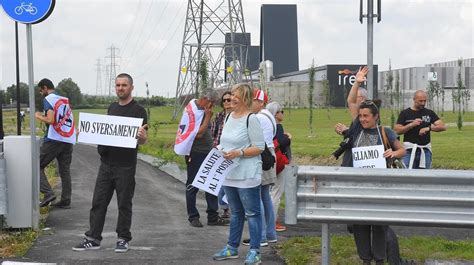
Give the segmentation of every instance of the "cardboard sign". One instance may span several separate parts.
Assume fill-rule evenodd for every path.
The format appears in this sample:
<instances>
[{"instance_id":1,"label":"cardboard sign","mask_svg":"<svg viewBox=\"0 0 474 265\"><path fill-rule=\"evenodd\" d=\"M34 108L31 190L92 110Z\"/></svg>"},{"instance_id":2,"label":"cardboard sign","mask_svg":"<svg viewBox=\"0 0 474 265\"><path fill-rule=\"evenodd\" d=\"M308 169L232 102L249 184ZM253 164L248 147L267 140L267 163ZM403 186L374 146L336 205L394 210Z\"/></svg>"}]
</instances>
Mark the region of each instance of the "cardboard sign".
<instances>
[{"instance_id":1,"label":"cardboard sign","mask_svg":"<svg viewBox=\"0 0 474 265\"><path fill-rule=\"evenodd\" d=\"M384 145L376 145L374 146L369 146L352 148L352 152L353 166L355 168L386 168L386 160L383 156L384 150Z\"/></svg>"},{"instance_id":2,"label":"cardboard sign","mask_svg":"<svg viewBox=\"0 0 474 265\"><path fill-rule=\"evenodd\" d=\"M224 159L222 152L215 148L213 148L202 163L200 168L192 184L195 187L213 195L217 196L224 180L228 173L234 168L238 166L238 162L232 160L228 160Z\"/></svg>"},{"instance_id":3,"label":"cardboard sign","mask_svg":"<svg viewBox=\"0 0 474 265\"><path fill-rule=\"evenodd\" d=\"M137 148L137 141L136 137L139 129L142 126L143 120L142 118L136 118L117 116L86 113L79 113L79 132L78 142L111 146L130 148Z\"/></svg>"}]
</instances>

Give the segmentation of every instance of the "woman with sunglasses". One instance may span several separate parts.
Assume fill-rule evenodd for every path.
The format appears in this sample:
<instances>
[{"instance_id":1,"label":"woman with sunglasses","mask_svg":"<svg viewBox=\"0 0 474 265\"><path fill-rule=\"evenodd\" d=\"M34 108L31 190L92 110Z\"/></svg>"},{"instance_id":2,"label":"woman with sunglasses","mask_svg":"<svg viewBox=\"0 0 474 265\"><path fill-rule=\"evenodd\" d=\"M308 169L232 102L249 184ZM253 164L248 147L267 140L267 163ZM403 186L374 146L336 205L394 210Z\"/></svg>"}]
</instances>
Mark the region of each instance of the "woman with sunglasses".
<instances>
[{"instance_id":1,"label":"woman with sunglasses","mask_svg":"<svg viewBox=\"0 0 474 265\"><path fill-rule=\"evenodd\" d=\"M290 146L292 137L290 133L284 131L283 125L281 124L284 119L284 111L281 105L277 102L271 102L265 107L274 115L277 125L275 138L278 142L278 147L283 154L288 158L289 162L291 161L291 153ZM284 193L284 181L283 177L277 169L277 178L271 190L271 195L275 214L276 224L275 228L277 232L282 232L287 230L286 226L282 225L278 220L278 211L282 194Z\"/></svg>"},{"instance_id":2,"label":"woman with sunglasses","mask_svg":"<svg viewBox=\"0 0 474 265\"><path fill-rule=\"evenodd\" d=\"M380 163L380 168L386 165L385 160L391 158L400 158L404 156L405 150L398 139L394 131L386 127L384 129L392 148L384 150L381 128L379 124L380 115L379 110L380 101L366 100L359 104L358 116L353 122L357 124L351 134L353 167L379 167L376 160ZM353 229L354 237L359 256L363 261L363 265L370 265L373 258L377 265L383 265L386 258L386 235L387 225L364 225L354 224ZM367 160L367 153L373 154L379 153L384 155L374 158L374 166L369 163L364 164ZM366 152L367 148L372 152Z\"/></svg>"},{"instance_id":3,"label":"woman with sunglasses","mask_svg":"<svg viewBox=\"0 0 474 265\"><path fill-rule=\"evenodd\" d=\"M262 224L260 202L260 190L262 171L262 162L259 154L265 149L265 142L259 121L256 115L251 114L253 92L249 85L245 84L235 84L232 89L231 103L233 111L225 122L220 141L220 148L223 152L224 158L238 162L238 166L232 169L225 178L223 186L230 207L232 211L230 222L229 235L227 245L220 251L213 256L213 260L221 260L238 258L238 250L242 236L245 218L246 217L248 221L250 240L250 249L245 260L245 264L261 264L260 245L262 233Z\"/></svg>"},{"instance_id":4,"label":"woman with sunglasses","mask_svg":"<svg viewBox=\"0 0 474 265\"><path fill-rule=\"evenodd\" d=\"M221 104L220 104L224 111L218 113L213 121L211 125L211 134L213 138L213 148L219 145L223 127L226 116L231 113L232 109L231 100L231 91L226 91L221 98ZM223 197L225 193L223 188L221 189L218 195L218 201L220 208L224 211L220 218L226 218L226 219L230 217L230 213L229 209L228 204L223 201Z\"/></svg>"}]
</instances>

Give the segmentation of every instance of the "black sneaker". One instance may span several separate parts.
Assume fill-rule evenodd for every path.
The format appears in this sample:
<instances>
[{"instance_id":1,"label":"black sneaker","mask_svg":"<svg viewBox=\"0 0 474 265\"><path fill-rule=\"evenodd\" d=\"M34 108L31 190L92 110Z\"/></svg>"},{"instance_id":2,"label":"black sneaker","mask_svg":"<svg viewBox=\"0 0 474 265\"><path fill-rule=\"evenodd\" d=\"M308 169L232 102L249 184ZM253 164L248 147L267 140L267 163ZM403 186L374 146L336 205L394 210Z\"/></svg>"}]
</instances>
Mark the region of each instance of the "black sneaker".
<instances>
[{"instance_id":1,"label":"black sneaker","mask_svg":"<svg viewBox=\"0 0 474 265\"><path fill-rule=\"evenodd\" d=\"M56 199L56 196L53 194L49 195L45 195L43 199L40 203L39 206L42 207L48 206L50 203Z\"/></svg>"},{"instance_id":2,"label":"black sneaker","mask_svg":"<svg viewBox=\"0 0 474 265\"><path fill-rule=\"evenodd\" d=\"M97 250L100 249L100 244L96 243L94 240L90 240L86 238L84 238L83 242L82 242L76 246L72 248L72 250L77 251L93 250Z\"/></svg>"},{"instance_id":3,"label":"black sneaker","mask_svg":"<svg viewBox=\"0 0 474 265\"><path fill-rule=\"evenodd\" d=\"M54 207L66 209L70 209L71 208L70 203L69 201L69 203L64 201L60 201L58 202L53 204L50 206Z\"/></svg>"},{"instance_id":4,"label":"black sneaker","mask_svg":"<svg viewBox=\"0 0 474 265\"><path fill-rule=\"evenodd\" d=\"M214 221L209 221L208 220L207 225L212 226L226 226L231 222L228 220L224 219L220 217L219 217Z\"/></svg>"},{"instance_id":5,"label":"black sneaker","mask_svg":"<svg viewBox=\"0 0 474 265\"><path fill-rule=\"evenodd\" d=\"M230 218L230 214L231 214L229 210L230 209L224 209L222 215L221 213L221 218L228 219Z\"/></svg>"},{"instance_id":6,"label":"black sneaker","mask_svg":"<svg viewBox=\"0 0 474 265\"><path fill-rule=\"evenodd\" d=\"M193 219L190 221L190 225L194 227L203 227L202 223L198 220L200 219Z\"/></svg>"},{"instance_id":7,"label":"black sneaker","mask_svg":"<svg viewBox=\"0 0 474 265\"><path fill-rule=\"evenodd\" d=\"M242 242L242 244L246 246L250 246L250 239L244 239ZM262 241L260 244L261 248L262 247L268 246L268 242L266 241Z\"/></svg>"},{"instance_id":8,"label":"black sneaker","mask_svg":"<svg viewBox=\"0 0 474 265\"><path fill-rule=\"evenodd\" d=\"M128 241L127 241L123 239L118 239L118 241L116 243L115 252L118 253L123 253L128 251L129 250L129 246Z\"/></svg>"}]
</instances>

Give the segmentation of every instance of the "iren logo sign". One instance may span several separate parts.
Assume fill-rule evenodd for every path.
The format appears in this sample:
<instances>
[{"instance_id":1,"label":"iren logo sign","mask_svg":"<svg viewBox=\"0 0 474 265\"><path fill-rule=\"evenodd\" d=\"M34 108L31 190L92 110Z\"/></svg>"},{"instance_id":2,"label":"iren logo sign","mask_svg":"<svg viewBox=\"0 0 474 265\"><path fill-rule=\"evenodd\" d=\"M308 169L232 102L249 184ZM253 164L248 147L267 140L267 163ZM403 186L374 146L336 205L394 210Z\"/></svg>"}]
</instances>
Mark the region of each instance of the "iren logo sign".
<instances>
[{"instance_id":1,"label":"iren logo sign","mask_svg":"<svg viewBox=\"0 0 474 265\"><path fill-rule=\"evenodd\" d=\"M352 86L356 80L356 77L357 71L352 71L346 68L347 69L340 70L336 73L338 73L338 85L341 86L345 86L349 83ZM366 83L365 81L364 83Z\"/></svg>"},{"instance_id":2,"label":"iren logo sign","mask_svg":"<svg viewBox=\"0 0 474 265\"><path fill-rule=\"evenodd\" d=\"M345 107L347 94L352 86L356 80L356 75L359 68L365 65L327 65L327 79L329 84L330 94L330 101L332 106L339 107ZM377 65L374 65L373 76L374 85L377 86L377 75L378 69ZM377 95L375 91L374 90L374 95ZM366 86L366 81L363 85ZM374 87L375 90L378 88Z\"/></svg>"}]
</instances>

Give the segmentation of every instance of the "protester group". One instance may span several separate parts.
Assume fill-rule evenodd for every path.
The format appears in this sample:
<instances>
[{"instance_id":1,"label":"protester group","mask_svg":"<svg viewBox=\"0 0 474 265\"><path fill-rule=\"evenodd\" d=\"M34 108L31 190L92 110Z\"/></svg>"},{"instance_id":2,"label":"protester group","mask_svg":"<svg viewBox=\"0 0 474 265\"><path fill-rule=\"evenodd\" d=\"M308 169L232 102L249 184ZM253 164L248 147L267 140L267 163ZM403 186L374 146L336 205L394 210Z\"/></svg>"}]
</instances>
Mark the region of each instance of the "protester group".
<instances>
[{"instance_id":1,"label":"protester group","mask_svg":"<svg viewBox=\"0 0 474 265\"><path fill-rule=\"evenodd\" d=\"M278 242L277 231L285 231L286 227L277 220L281 197L284 192L284 169L292 162L291 147L292 135L283 129L284 111L281 104L270 99L266 91L241 82L220 95L212 89L202 91L199 98L193 99L186 105L178 129L174 151L185 158L187 173L185 193L188 222L194 228L204 227L196 202L199 189L193 183L202 165L211 151L221 154L224 160L233 162L233 166L220 181L218 195L205 191L207 226L229 226L229 236L222 249L213 254L214 261L239 258L239 248L241 244L249 246L244 264L260 264L262 260L260 248ZM366 81L368 67L362 67L356 75L356 79L347 97L347 104L352 122L349 126L337 122L335 132L346 139L341 147L344 152L341 166L365 168L378 167L396 167L395 160L402 160L405 170L431 167L432 154L430 132L446 131L446 126L433 111L426 108L427 94L421 90L415 92L412 106L402 111L393 129L381 126L380 113L381 100L367 100L367 91L361 87ZM81 243L71 248L76 251L100 249L107 208L115 191L117 196L119 214L116 227L117 237L115 252L127 252L132 238L130 230L132 219L132 201L134 193L138 145L147 143L147 112L132 98L133 78L125 73L117 76L114 83L118 100L109 106L107 115L140 118L143 122L136 135L136 147L132 148L98 145L101 162L95 185L89 219L89 229ZM44 113L36 113L36 118L48 126L40 152L40 185L43 196L40 205L67 209L71 208L71 180L70 171L75 133L66 135L55 132L59 122L63 126L74 126L68 99L56 94L52 81L44 79L37 84L43 99ZM382 265L387 258L387 234L393 231L386 225L368 225L352 224L351 228L362 264L371 264L372 260ZM56 198L43 170L53 159L57 159L62 188L60 201L53 204ZM61 109L55 108L59 100L68 106ZM247 221L249 238L242 239ZM222 107L222 111L213 116L217 103ZM383 155L369 157L366 153ZM399 141L399 135L403 135L403 141Z\"/></svg>"}]
</instances>

